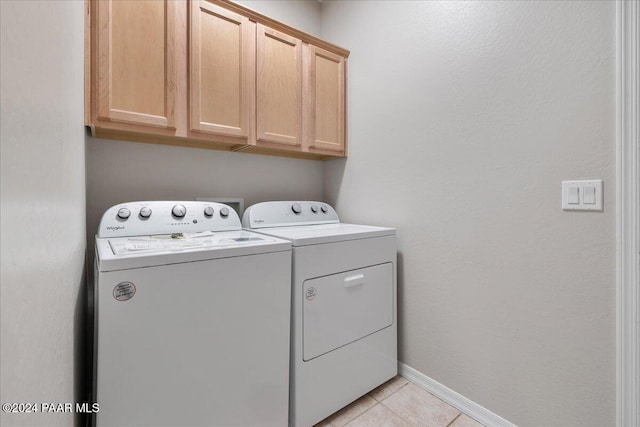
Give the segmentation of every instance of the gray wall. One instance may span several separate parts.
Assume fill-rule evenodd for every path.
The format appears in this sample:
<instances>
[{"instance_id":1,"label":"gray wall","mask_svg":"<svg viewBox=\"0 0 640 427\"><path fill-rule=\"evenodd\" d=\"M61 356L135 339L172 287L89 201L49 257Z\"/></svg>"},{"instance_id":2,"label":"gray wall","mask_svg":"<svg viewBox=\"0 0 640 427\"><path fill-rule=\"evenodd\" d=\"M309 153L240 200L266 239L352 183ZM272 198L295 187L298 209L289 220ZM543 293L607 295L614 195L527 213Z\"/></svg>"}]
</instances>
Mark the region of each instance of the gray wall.
<instances>
[{"instance_id":1,"label":"gray wall","mask_svg":"<svg viewBox=\"0 0 640 427\"><path fill-rule=\"evenodd\" d=\"M93 241L101 216L110 206L123 202L137 200L193 200L197 197L245 197L245 207L260 201L298 199L322 199L322 162L317 161L189 148L115 141L93 138L88 135L86 139L87 163L87 235L90 272L93 267L94 248ZM318 34L320 27L320 4L314 1L278 1L251 0L238 2L310 33Z\"/></svg>"},{"instance_id":2,"label":"gray wall","mask_svg":"<svg viewBox=\"0 0 640 427\"><path fill-rule=\"evenodd\" d=\"M79 379L77 372L83 361L79 332L82 328L84 300L85 228L85 185L83 107L83 1L52 1L48 2L0 1L1 33L1 132L1 315L1 402L75 402ZM4 426L68 426L73 424L73 414L9 414L2 412L0 422Z\"/></svg>"},{"instance_id":3,"label":"gray wall","mask_svg":"<svg viewBox=\"0 0 640 427\"><path fill-rule=\"evenodd\" d=\"M614 2L407 2L325 1L322 5L321 36L352 50L349 62L349 158L324 163L324 195L346 221L397 226L399 243L399 316L401 361L521 426L610 426L615 424L615 336L614 63ZM606 191L603 213L565 213L560 210L561 180L603 178Z\"/></svg>"},{"instance_id":4,"label":"gray wall","mask_svg":"<svg viewBox=\"0 0 640 427\"><path fill-rule=\"evenodd\" d=\"M319 36L321 24L320 16L321 10L321 3L315 0L237 0L236 2L263 14L278 20L313 35Z\"/></svg>"}]
</instances>

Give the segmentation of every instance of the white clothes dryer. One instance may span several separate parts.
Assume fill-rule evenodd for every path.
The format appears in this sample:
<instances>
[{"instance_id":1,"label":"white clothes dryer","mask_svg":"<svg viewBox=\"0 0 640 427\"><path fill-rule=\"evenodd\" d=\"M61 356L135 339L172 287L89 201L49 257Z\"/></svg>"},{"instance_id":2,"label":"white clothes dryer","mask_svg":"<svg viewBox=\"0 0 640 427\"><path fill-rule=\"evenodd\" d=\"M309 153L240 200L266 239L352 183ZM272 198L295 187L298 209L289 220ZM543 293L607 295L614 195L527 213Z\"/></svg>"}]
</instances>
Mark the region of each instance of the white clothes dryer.
<instances>
[{"instance_id":1,"label":"white clothes dryer","mask_svg":"<svg viewBox=\"0 0 640 427\"><path fill-rule=\"evenodd\" d=\"M360 397L397 374L396 253L395 229L341 223L335 210L329 204L307 201L289 202L280 201L259 203L248 208L243 215L243 227L250 230L291 241L293 258L292 271L292 315L290 401L290 425L300 427L311 426Z\"/></svg>"},{"instance_id":2,"label":"white clothes dryer","mask_svg":"<svg viewBox=\"0 0 640 427\"><path fill-rule=\"evenodd\" d=\"M239 218L235 211L222 204L207 202L126 202L105 211L96 238L94 305L94 401L100 404L95 420L96 426L286 426L288 422L288 389L290 326L290 289L291 259L290 242L242 230Z\"/></svg>"}]
</instances>

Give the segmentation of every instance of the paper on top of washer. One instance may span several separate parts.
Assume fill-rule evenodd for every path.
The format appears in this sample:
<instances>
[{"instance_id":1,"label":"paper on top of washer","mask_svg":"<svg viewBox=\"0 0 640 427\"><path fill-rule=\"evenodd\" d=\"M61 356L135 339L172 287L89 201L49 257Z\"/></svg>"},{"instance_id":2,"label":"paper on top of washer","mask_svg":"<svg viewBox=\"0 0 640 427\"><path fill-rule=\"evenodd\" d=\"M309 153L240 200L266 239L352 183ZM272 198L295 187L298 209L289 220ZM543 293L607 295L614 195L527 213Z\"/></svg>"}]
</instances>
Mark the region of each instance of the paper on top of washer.
<instances>
[{"instance_id":1,"label":"paper on top of washer","mask_svg":"<svg viewBox=\"0 0 640 427\"><path fill-rule=\"evenodd\" d=\"M202 232L183 233L161 234L151 235L145 236L141 236L129 237L127 241L149 241L149 239L159 239L163 240L174 239L193 239L214 236L214 233L211 231L204 231Z\"/></svg>"},{"instance_id":2,"label":"paper on top of washer","mask_svg":"<svg viewBox=\"0 0 640 427\"><path fill-rule=\"evenodd\" d=\"M189 250L201 248L203 249L212 247L221 248L232 246L244 246L254 244L258 241L265 242L273 242L275 239L270 239L263 236L246 236L244 232L235 233L231 236L226 233L215 233L208 231L196 233L179 233L168 235L157 235L110 239L109 245L114 255L121 256L133 253L179 251Z\"/></svg>"},{"instance_id":3,"label":"paper on top of washer","mask_svg":"<svg viewBox=\"0 0 640 427\"><path fill-rule=\"evenodd\" d=\"M159 251L178 251L196 248L202 248L212 246L215 240L210 239L174 239L158 240L150 239L146 241L136 237L134 240L110 240L109 243L114 255L122 255L134 252Z\"/></svg>"}]
</instances>

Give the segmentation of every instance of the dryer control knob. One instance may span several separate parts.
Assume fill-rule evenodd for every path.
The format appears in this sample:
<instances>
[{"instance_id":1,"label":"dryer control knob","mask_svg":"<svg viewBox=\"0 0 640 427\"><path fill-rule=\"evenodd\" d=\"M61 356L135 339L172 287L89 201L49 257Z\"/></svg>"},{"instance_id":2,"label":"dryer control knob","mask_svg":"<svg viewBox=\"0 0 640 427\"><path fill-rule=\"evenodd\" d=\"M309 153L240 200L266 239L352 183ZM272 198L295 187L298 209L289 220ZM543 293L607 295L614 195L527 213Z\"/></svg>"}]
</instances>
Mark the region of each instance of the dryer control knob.
<instances>
[{"instance_id":1,"label":"dryer control knob","mask_svg":"<svg viewBox=\"0 0 640 427\"><path fill-rule=\"evenodd\" d=\"M117 215L118 218L123 220L127 220L130 216L130 210L126 208L122 208L118 210Z\"/></svg>"},{"instance_id":2,"label":"dryer control knob","mask_svg":"<svg viewBox=\"0 0 640 427\"><path fill-rule=\"evenodd\" d=\"M229 215L229 209L225 207L222 207L220 210L220 216L223 218L227 218Z\"/></svg>"},{"instance_id":3,"label":"dryer control knob","mask_svg":"<svg viewBox=\"0 0 640 427\"><path fill-rule=\"evenodd\" d=\"M318 211L318 207L316 205L312 205L311 208L310 208L313 213L317 213Z\"/></svg>"},{"instance_id":4,"label":"dryer control knob","mask_svg":"<svg viewBox=\"0 0 640 427\"><path fill-rule=\"evenodd\" d=\"M321 205L321 211L326 214L328 212L328 208L327 207L323 205L322 207Z\"/></svg>"},{"instance_id":5,"label":"dryer control knob","mask_svg":"<svg viewBox=\"0 0 640 427\"><path fill-rule=\"evenodd\" d=\"M172 215L177 218L183 218L186 214L186 208L182 205L174 205L172 209Z\"/></svg>"},{"instance_id":6,"label":"dryer control knob","mask_svg":"<svg viewBox=\"0 0 640 427\"><path fill-rule=\"evenodd\" d=\"M152 211L151 209L147 207L144 207L140 209L139 216L142 218L146 219L150 217L152 213Z\"/></svg>"},{"instance_id":7,"label":"dryer control knob","mask_svg":"<svg viewBox=\"0 0 640 427\"><path fill-rule=\"evenodd\" d=\"M300 205L297 203L296 203L291 206L291 210L296 214L300 214L302 210Z\"/></svg>"},{"instance_id":8,"label":"dryer control knob","mask_svg":"<svg viewBox=\"0 0 640 427\"><path fill-rule=\"evenodd\" d=\"M204 215L209 218L213 216L214 212L214 209L211 207L209 206L204 209Z\"/></svg>"}]
</instances>

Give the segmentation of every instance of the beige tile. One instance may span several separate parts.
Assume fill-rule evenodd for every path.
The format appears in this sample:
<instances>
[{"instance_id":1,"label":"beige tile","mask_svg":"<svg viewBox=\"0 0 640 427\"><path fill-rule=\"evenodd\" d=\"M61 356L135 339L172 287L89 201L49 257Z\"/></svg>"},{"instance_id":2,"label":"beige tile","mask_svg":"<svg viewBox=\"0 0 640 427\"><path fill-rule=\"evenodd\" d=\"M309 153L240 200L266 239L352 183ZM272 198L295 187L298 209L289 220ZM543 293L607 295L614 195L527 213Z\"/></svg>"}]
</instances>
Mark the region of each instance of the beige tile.
<instances>
[{"instance_id":1,"label":"beige tile","mask_svg":"<svg viewBox=\"0 0 640 427\"><path fill-rule=\"evenodd\" d=\"M382 401L381 403L406 420L414 424L421 426L445 427L458 416L459 411L414 384L410 383Z\"/></svg>"},{"instance_id":2,"label":"beige tile","mask_svg":"<svg viewBox=\"0 0 640 427\"><path fill-rule=\"evenodd\" d=\"M331 423L327 420L329 419L327 418L312 426L315 427L333 427Z\"/></svg>"},{"instance_id":3,"label":"beige tile","mask_svg":"<svg viewBox=\"0 0 640 427\"><path fill-rule=\"evenodd\" d=\"M453 421L450 425L450 427L484 427L484 426L468 416L464 414L461 414L460 416Z\"/></svg>"},{"instance_id":4,"label":"beige tile","mask_svg":"<svg viewBox=\"0 0 640 427\"><path fill-rule=\"evenodd\" d=\"M375 400L381 401L389 396L408 383L408 380L398 375L392 379L381 385L369 393Z\"/></svg>"},{"instance_id":5,"label":"beige tile","mask_svg":"<svg viewBox=\"0 0 640 427\"><path fill-rule=\"evenodd\" d=\"M411 425L387 408L381 404L378 404L373 407L349 423L346 427L411 427Z\"/></svg>"},{"instance_id":6,"label":"beige tile","mask_svg":"<svg viewBox=\"0 0 640 427\"><path fill-rule=\"evenodd\" d=\"M342 427L378 403L377 401L368 395L364 395L359 399L317 424L315 427Z\"/></svg>"}]
</instances>

